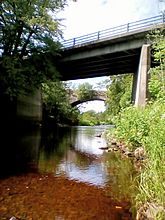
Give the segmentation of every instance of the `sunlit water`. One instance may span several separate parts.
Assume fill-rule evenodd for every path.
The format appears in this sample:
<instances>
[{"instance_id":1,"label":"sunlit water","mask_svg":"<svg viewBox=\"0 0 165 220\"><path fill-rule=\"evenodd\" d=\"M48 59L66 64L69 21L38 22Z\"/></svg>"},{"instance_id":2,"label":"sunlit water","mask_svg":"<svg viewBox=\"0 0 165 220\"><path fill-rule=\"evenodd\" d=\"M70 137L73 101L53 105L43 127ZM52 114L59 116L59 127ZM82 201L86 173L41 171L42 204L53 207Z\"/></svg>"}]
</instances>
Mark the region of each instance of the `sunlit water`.
<instances>
[{"instance_id":1,"label":"sunlit water","mask_svg":"<svg viewBox=\"0 0 165 220\"><path fill-rule=\"evenodd\" d=\"M76 127L71 127L48 129L42 130L38 127L29 128L23 125L23 128L12 130L12 134L7 133L1 137L5 140L3 145L0 149L0 154L1 158L0 163L0 173L2 178L0 186L3 193L0 209L0 218L5 219L10 219L12 215L18 217L18 219L24 219L26 213L27 219L32 219L32 214L34 214L34 219L54 219L55 215L64 219L91 219L92 215L99 217L95 219L132 219L129 211L131 198L134 191L134 178L136 175L132 160L122 156L120 152L108 152L99 148L105 148L107 144L103 136L99 137L107 128L111 129L112 126ZM90 211L86 203L90 200L91 206ZM10 190L10 194L6 194L6 190ZM122 208L119 211L116 207ZM48 213L51 217L47 217ZM82 210L83 214L80 214Z\"/></svg>"},{"instance_id":2,"label":"sunlit water","mask_svg":"<svg viewBox=\"0 0 165 220\"><path fill-rule=\"evenodd\" d=\"M72 136L75 138L71 138L71 147L65 152L65 156L63 157L55 171L56 175L61 173L65 174L69 178L78 180L90 183L90 184L103 185L106 181L107 177L106 179L105 165L102 161L102 156L104 152L104 151L99 148L102 147L106 147L107 145L105 139L100 137L95 137L99 134L104 131L103 127L76 127L72 128L72 135L76 130L77 134Z\"/></svg>"},{"instance_id":3,"label":"sunlit water","mask_svg":"<svg viewBox=\"0 0 165 220\"><path fill-rule=\"evenodd\" d=\"M53 173L58 176L63 175L70 179L86 182L89 184L95 185L103 187L111 183L114 187L114 191L119 192L122 187L122 183L131 185L129 181L134 177L134 173L131 161L127 159L121 160L120 155L115 152L108 152L99 148L106 148L107 143L103 135L101 137L97 137L104 133L106 129L111 129L112 126L74 126L76 127L67 128L59 130L59 135L62 131L66 134L53 141L49 137L49 141L45 141L41 149L39 159L39 167L41 172L49 172Z\"/></svg>"}]
</instances>

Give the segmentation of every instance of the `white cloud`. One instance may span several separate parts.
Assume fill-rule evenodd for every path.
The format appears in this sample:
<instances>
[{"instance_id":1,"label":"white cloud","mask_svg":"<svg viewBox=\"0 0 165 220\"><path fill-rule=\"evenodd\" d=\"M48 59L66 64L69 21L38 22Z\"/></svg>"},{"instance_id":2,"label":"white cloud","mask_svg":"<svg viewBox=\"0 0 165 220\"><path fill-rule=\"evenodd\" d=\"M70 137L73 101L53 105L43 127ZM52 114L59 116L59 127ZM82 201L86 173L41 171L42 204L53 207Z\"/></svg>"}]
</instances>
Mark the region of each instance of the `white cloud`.
<instances>
[{"instance_id":1,"label":"white cloud","mask_svg":"<svg viewBox=\"0 0 165 220\"><path fill-rule=\"evenodd\" d=\"M126 1L118 0L79 0L76 2L70 2L68 7L65 8L64 12L60 13L60 17L66 18L65 22L63 22L66 27L64 30L64 35L65 39L67 39L94 32L96 31L105 29L110 27L119 25L156 15L160 12L160 8L159 0L124 0Z\"/></svg>"}]
</instances>

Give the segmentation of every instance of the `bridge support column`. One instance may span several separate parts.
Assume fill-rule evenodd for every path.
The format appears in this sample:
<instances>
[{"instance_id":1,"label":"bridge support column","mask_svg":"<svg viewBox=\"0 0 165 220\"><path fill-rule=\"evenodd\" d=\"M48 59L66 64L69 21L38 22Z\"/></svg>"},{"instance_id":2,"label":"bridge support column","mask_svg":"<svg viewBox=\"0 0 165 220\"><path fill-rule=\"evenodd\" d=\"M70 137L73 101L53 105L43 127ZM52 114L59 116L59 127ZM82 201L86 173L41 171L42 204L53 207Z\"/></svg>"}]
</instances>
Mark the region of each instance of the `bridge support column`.
<instances>
[{"instance_id":1,"label":"bridge support column","mask_svg":"<svg viewBox=\"0 0 165 220\"><path fill-rule=\"evenodd\" d=\"M146 101L148 93L148 75L149 77L148 73L150 66L151 62L150 49L150 45L143 45L141 51L140 59L139 64L137 76L136 85L135 103L134 103L136 107L142 107L146 105Z\"/></svg>"},{"instance_id":2,"label":"bridge support column","mask_svg":"<svg viewBox=\"0 0 165 220\"><path fill-rule=\"evenodd\" d=\"M40 123L42 120L42 104L41 91L39 89L32 95L26 96L18 98L17 103L17 117L20 119L31 121L33 121L35 123Z\"/></svg>"}]
</instances>

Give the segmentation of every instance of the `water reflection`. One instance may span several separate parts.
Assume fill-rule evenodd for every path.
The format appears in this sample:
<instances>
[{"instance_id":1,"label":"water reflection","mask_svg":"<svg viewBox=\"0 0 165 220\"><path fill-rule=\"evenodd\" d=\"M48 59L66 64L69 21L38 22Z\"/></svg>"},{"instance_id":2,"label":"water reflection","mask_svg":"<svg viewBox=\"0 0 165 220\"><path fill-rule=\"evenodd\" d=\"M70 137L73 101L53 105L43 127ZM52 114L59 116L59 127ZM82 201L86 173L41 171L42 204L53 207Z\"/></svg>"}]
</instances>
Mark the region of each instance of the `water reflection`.
<instances>
[{"instance_id":1,"label":"water reflection","mask_svg":"<svg viewBox=\"0 0 165 220\"><path fill-rule=\"evenodd\" d=\"M106 154L104 159L106 163L106 167L108 175L107 176L107 185L110 186L110 191L109 189L108 194L109 196L117 198L119 201L125 199L129 199L131 202L131 200L136 194L135 190L137 189L136 186L135 178L137 174L136 170L135 172L133 161L122 155L118 152L113 152Z\"/></svg>"},{"instance_id":2,"label":"water reflection","mask_svg":"<svg viewBox=\"0 0 165 220\"><path fill-rule=\"evenodd\" d=\"M7 125L3 126L3 130L1 130L0 139L1 137L0 158L0 177L4 177L10 175L18 174L19 173L23 173L31 171L36 172L38 169L39 150L41 138L41 131L39 126L29 125L29 123L24 123L23 125L21 124L15 124L8 126Z\"/></svg>"},{"instance_id":3,"label":"water reflection","mask_svg":"<svg viewBox=\"0 0 165 220\"><path fill-rule=\"evenodd\" d=\"M108 127L102 126L87 127L79 126L78 127L66 128L59 128L58 132L52 133L44 139L43 146L40 151L39 168L41 172L50 172L56 175L64 175L71 179L75 179L81 181L100 186L104 186L108 183L118 184L120 186L121 177L118 182L115 182L115 179L120 172L117 168L121 166L120 168L123 173L122 177L129 177L122 170L124 167L129 167L131 173L132 171L132 165L130 161L128 165L124 164L123 165L118 161L121 161L121 157L120 159L115 156L116 154L106 152L105 150L101 150L100 147L106 147L107 144L105 139L102 137L97 137ZM118 173L113 170L117 169Z\"/></svg>"},{"instance_id":4,"label":"water reflection","mask_svg":"<svg viewBox=\"0 0 165 220\"><path fill-rule=\"evenodd\" d=\"M79 127L74 127L72 128L72 132L76 131L77 133L77 135L73 141L72 144L76 150L87 153L91 155L92 154L97 155L101 155L103 151L99 148L101 147L105 147L107 145L105 140L104 138L96 137L99 135L107 128L104 126L95 126L91 127L85 126L77 126Z\"/></svg>"}]
</instances>

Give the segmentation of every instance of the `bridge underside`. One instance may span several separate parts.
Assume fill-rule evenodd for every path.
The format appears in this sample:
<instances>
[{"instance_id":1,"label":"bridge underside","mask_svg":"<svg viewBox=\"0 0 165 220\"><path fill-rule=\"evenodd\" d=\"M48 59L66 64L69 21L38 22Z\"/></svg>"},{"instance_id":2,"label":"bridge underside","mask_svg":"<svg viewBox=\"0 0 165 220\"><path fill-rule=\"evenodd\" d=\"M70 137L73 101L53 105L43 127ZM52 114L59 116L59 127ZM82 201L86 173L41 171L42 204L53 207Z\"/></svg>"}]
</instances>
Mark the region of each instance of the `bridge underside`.
<instances>
[{"instance_id":1,"label":"bridge underside","mask_svg":"<svg viewBox=\"0 0 165 220\"><path fill-rule=\"evenodd\" d=\"M121 74L132 73L134 77L133 87L132 98L133 103L137 103L136 105L145 105L146 95L146 84L147 80L146 76L151 63L150 60L150 52L149 46L146 42L146 34L148 30L145 29L135 33L127 33L116 38L112 39L107 39L103 41L92 42L92 44L85 44L62 50L60 56L55 60L57 69L61 75L61 81L88 78L105 76L116 75Z\"/></svg>"},{"instance_id":2,"label":"bridge underside","mask_svg":"<svg viewBox=\"0 0 165 220\"><path fill-rule=\"evenodd\" d=\"M122 35L120 35L114 38L106 39L102 41L91 42L90 44L85 44L71 48L63 49L65 50L60 51L60 57L55 59L57 69L61 75L61 80L70 80L88 78L104 76L115 75L127 73L136 73L138 68L141 51L142 46L146 40L145 35L146 37L146 31L143 30L138 33L129 33Z\"/></svg>"},{"instance_id":3,"label":"bridge underside","mask_svg":"<svg viewBox=\"0 0 165 220\"><path fill-rule=\"evenodd\" d=\"M63 62L59 63L58 62L58 67L57 67L62 75L62 80L70 80L88 78L113 75L128 73L135 73L137 70L140 54L141 48L137 48L135 49L127 50L119 52L114 53L104 54L97 56L90 57L81 59L65 61L65 65Z\"/></svg>"}]
</instances>

